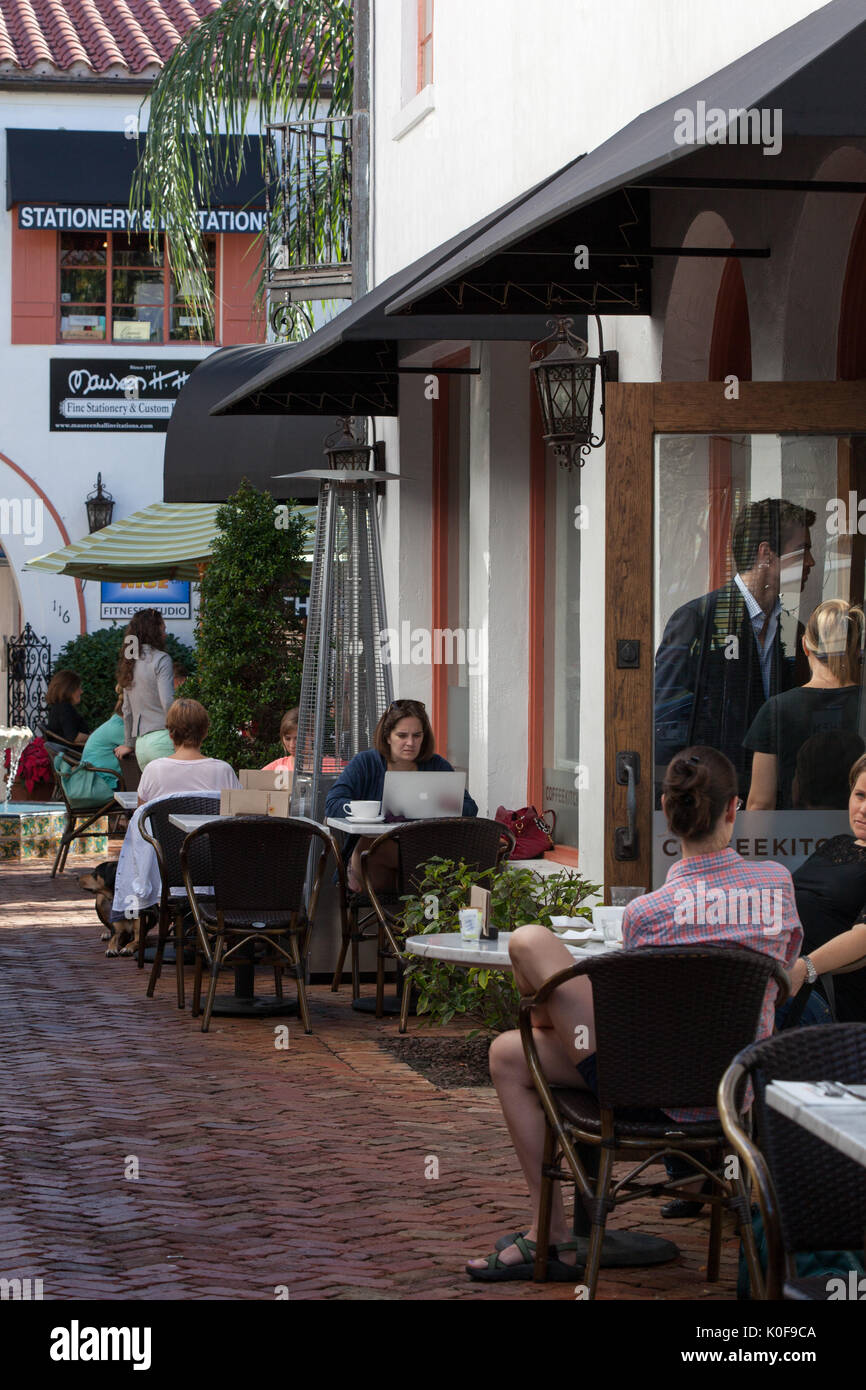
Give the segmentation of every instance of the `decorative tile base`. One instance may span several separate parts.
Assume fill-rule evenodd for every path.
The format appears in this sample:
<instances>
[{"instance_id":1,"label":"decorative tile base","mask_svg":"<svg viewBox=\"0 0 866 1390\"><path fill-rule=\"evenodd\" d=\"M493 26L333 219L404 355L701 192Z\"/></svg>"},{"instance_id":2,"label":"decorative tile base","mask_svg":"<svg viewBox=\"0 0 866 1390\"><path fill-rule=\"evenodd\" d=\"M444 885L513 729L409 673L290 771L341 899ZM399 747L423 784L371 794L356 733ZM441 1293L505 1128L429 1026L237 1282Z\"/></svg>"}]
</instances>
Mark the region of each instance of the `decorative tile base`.
<instances>
[{"instance_id":1,"label":"decorative tile base","mask_svg":"<svg viewBox=\"0 0 866 1390\"><path fill-rule=\"evenodd\" d=\"M65 822L65 807L56 803L0 803L0 861L55 858L61 839ZM107 852L108 826L107 817L103 817L92 825L86 834L74 841L70 847L70 856L83 856Z\"/></svg>"}]
</instances>

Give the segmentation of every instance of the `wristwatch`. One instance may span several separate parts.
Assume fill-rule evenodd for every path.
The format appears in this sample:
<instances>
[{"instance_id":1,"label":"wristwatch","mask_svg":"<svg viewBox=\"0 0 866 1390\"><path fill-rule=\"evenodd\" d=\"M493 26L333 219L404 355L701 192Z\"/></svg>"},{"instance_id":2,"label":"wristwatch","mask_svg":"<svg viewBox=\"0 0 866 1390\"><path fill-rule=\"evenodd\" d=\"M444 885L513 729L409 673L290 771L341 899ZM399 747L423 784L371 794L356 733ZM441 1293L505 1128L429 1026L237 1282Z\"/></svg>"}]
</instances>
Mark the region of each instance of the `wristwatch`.
<instances>
[{"instance_id":1,"label":"wristwatch","mask_svg":"<svg viewBox=\"0 0 866 1390\"><path fill-rule=\"evenodd\" d=\"M800 958L806 969L806 980L811 986L818 978L818 973L811 959L807 954Z\"/></svg>"}]
</instances>

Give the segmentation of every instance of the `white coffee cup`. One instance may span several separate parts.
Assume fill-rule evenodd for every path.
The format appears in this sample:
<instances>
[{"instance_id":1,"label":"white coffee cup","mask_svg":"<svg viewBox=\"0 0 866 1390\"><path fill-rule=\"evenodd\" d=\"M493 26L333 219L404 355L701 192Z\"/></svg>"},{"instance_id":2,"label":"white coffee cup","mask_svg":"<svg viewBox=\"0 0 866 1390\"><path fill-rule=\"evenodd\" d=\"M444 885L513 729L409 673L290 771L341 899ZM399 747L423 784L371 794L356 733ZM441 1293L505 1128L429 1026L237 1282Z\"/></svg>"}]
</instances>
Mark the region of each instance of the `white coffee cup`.
<instances>
[{"instance_id":1,"label":"white coffee cup","mask_svg":"<svg viewBox=\"0 0 866 1390\"><path fill-rule=\"evenodd\" d=\"M364 821L376 820L380 813L380 801L352 801L344 804L343 808L346 818L355 820Z\"/></svg>"},{"instance_id":2,"label":"white coffee cup","mask_svg":"<svg viewBox=\"0 0 866 1390\"><path fill-rule=\"evenodd\" d=\"M601 930L605 941L613 943L617 942L621 943L623 939L623 919L625 912L625 907L613 906L595 906L592 910L593 925Z\"/></svg>"}]
</instances>

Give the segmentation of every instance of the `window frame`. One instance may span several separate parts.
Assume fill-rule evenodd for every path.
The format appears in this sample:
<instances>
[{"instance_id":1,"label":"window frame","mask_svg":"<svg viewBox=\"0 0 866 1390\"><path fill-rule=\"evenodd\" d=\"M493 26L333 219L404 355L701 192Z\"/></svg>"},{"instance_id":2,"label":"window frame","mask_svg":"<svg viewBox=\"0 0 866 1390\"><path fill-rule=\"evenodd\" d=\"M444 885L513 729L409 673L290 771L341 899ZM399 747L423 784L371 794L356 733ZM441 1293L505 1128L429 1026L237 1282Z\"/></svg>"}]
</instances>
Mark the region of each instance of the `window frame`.
<instances>
[{"instance_id":1,"label":"window frame","mask_svg":"<svg viewBox=\"0 0 866 1390\"><path fill-rule=\"evenodd\" d=\"M115 267L114 252L114 236L127 237L127 231L106 230L103 234L107 237L105 271L105 334L103 339L83 337L63 338L61 325L64 312L71 307L61 300L63 236L87 235L72 229L65 229L57 233L56 274L56 300L55 339L57 344L67 346L122 347L143 349L147 347L179 347L193 342L196 346L217 346L220 340L217 334L217 293L219 282L222 237L218 234L210 233L214 238L214 264L213 269L215 304L214 311L214 336L207 338L174 338L170 337L171 291L172 271L168 238L166 234L162 234L163 316L163 333L158 339L114 339L114 320L113 279ZM80 304L83 309L96 306L97 300ZM118 322L129 321L120 318Z\"/></svg>"},{"instance_id":2,"label":"window frame","mask_svg":"<svg viewBox=\"0 0 866 1390\"><path fill-rule=\"evenodd\" d=\"M425 14L428 0L417 0L416 15L416 95L420 94L426 87L434 82L433 49L435 14L435 0L429 0L430 12L429 29L425 28L426 23ZM429 49L429 76L425 77L425 72Z\"/></svg>"}]
</instances>

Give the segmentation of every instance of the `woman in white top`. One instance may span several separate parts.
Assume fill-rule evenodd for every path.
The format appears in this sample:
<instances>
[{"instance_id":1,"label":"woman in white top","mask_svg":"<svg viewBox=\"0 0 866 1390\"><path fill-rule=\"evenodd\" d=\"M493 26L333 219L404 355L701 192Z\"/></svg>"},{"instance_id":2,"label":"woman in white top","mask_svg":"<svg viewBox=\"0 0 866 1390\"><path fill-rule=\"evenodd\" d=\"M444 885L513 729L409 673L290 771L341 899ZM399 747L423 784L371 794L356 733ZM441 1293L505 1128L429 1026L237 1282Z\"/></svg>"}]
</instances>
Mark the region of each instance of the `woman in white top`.
<instances>
[{"instance_id":1,"label":"woman in white top","mask_svg":"<svg viewBox=\"0 0 866 1390\"><path fill-rule=\"evenodd\" d=\"M172 794L240 788L239 780L229 764L221 760L203 756L200 749L209 728L208 711L197 701L192 699L178 699L172 703L166 716L166 729L175 750L170 756L154 758L145 768L138 789L138 805Z\"/></svg>"},{"instance_id":2,"label":"woman in white top","mask_svg":"<svg viewBox=\"0 0 866 1390\"><path fill-rule=\"evenodd\" d=\"M230 765L221 760L202 756L200 749L209 727L209 717L204 707L193 699L178 699L170 707L165 721L175 750L171 756L154 759L146 767L138 788L138 807L131 819L118 861L111 918L112 924L125 921L133 935L133 941L121 951L119 934L110 942L106 955L133 954L137 946L141 911L159 902L161 888L156 854L151 845L137 831L146 803L171 795L200 792L218 792L224 788L240 788L239 780Z\"/></svg>"},{"instance_id":3,"label":"woman in white top","mask_svg":"<svg viewBox=\"0 0 866 1390\"><path fill-rule=\"evenodd\" d=\"M117 668L116 678L123 691L124 742L114 751L119 760L134 750L140 769L144 769L152 759L173 755L173 745L166 728L166 715L174 699L173 662L165 648L166 630L163 614L157 609L145 609L135 614L125 630L122 651Z\"/></svg>"}]
</instances>

